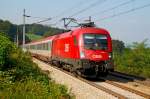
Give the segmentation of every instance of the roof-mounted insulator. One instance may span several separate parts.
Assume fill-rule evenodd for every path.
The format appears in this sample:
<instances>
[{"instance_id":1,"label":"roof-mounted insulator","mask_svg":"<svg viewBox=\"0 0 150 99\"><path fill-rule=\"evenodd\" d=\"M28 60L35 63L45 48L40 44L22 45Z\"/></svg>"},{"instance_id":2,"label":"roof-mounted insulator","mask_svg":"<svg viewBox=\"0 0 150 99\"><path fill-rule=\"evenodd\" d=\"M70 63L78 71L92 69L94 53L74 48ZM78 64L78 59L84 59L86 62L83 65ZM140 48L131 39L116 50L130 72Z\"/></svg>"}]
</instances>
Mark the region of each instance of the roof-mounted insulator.
<instances>
[{"instance_id":1,"label":"roof-mounted insulator","mask_svg":"<svg viewBox=\"0 0 150 99\"><path fill-rule=\"evenodd\" d=\"M95 26L94 22L90 22L88 23L84 23L78 24L82 27L95 27Z\"/></svg>"}]
</instances>

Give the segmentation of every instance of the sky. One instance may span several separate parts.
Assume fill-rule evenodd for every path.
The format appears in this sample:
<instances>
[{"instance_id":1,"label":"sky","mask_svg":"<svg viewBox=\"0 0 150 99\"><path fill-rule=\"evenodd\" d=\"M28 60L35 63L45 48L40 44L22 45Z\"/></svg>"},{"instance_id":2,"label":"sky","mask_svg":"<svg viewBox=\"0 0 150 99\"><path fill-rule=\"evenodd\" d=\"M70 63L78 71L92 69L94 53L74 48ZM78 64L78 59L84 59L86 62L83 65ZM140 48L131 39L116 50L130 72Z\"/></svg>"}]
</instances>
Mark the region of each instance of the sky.
<instances>
[{"instance_id":1,"label":"sky","mask_svg":"<svg viewBox=\"0 0 150 99\"><path fill-rule=\"evenodd\" d=\"M104 28L110 32L112 38L114 39L118 39L123 41L127 44L131 44L133 42L140 42L144 40L144 39L148 39L147 43L150 45L150 0L0 0L0 19L7 20L15 24L22 24L23 22L23 9L26 9L26 15L33 16L29 18L26 18L26 23L28 24L35 23L46 18L51 18L53 19L46 22L40 23L42 24L51 25L57 22L56 26L54 27L62 27L63 23L60 19L71 16L76 19L80 22L84 20L87 20L90 15L92 19L92 21L94 21L98 27ZM121 13L129 10L138 8L144 6L144 5L148 5L147 7L135 10L125 14ZM111 16L116 16L114 17Z\"/></svg>"}]
</instances>

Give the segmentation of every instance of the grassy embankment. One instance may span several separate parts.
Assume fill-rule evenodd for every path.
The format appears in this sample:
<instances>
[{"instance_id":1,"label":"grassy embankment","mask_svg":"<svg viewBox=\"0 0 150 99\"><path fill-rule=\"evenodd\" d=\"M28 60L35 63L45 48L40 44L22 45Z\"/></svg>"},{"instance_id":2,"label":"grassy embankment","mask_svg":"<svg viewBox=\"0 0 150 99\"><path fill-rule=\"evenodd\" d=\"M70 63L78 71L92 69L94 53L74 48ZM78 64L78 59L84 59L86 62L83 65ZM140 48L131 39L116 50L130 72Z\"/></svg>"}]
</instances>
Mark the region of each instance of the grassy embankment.
<instances>
[{"instance_id":1,"label":"grassy embankment","mask_svg":"<svg viewBox=\"0 0 150 99\"><path fill-rule=\"evenodd\" d=\"M68 91L66 87L66 86L58 84L55 83L55 82L48 78L48 76L42 73L41 72L37 67L37 65L33 63L29 53L23 53L21 49L17 48L16 47L8 38L1 33L0 34L0 97L1 99L6 98L10 99L11 98L20 99L27 98L35 98L61 99L68 99L73 98Z\"/></svg>"}]
</instances>

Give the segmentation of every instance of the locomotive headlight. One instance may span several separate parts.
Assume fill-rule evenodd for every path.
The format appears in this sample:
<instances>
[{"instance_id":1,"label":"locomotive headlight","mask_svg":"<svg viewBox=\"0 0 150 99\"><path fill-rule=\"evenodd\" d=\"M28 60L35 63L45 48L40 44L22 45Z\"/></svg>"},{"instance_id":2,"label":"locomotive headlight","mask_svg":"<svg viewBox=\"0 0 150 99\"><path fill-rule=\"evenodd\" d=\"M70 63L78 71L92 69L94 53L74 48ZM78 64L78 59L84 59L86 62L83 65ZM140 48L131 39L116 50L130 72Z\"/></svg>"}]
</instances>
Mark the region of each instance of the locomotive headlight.
<instances>
[{"instance_id":1,"label":"locomotive headlight","mask_svg":"<svg viewBox=\"0 0 150 99\"><path fill-rule=\"evenodd\" d=\"M109 53L109 57L111 60L112 56L112 53Z\"/></svg>"},{"instance_id":2,"label":"locomotive headlight","mask_svg":"<svg viewBox=\"0 0 150 99\"><path fill-rule=\"evenodd\" d=\"M85 58L85 55L83 51L80 51L80 58Z\"/></svg>"}]
</instances>

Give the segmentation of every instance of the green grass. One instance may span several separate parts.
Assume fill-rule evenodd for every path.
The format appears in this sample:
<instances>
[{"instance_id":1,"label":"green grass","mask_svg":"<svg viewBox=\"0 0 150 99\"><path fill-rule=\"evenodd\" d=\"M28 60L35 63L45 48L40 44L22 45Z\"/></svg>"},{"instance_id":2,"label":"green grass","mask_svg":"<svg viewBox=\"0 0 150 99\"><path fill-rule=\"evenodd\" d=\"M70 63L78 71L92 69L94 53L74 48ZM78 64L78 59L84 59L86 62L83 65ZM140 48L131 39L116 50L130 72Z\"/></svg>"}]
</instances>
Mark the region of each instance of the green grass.
<instances>
[{"instance_id":1,"label":"green grass","mask_svg":"<svg viewBox=\"0 0 150 99\"><path fill-rule=\"evenodd\" d=\"M34 80L36 79L29 78L23 82L18 82L7 84L5 83L4 85L2 84L1 86L5 86L5 88L3 88L3 91L0 91L0 97L14 98L16 99L25 98L27 97L31 99L33 98L37 98L41 99L43 98L54 99L58 99L62 98L69 99L71 98L69 94L67 94L67 92L66 87L58 84L53 83L55 82L50 82L47 84L45 84L40 81Z\"/></svg>"},{"instance_id":2,"label":"green grass","mask_svg":"<svg viewBox=\"0 0 150 99\"><path fill-rule=\"evenodd\" d=\"M27 99L26 98L34 99L33 98L41 99L45 98L52 99L69 99L73 98L68 91L66 86L58 84L57 84L49 78L48 77L48 76L42 73L38 68L36 64L35 64L31 61L31 57L28 56L28 53L24 53L24 55L22 56L20 56L21 62L18 61L18 66L15 67L2 70L0 70L0 98L13 98L18 99L23 98ZM24 56L25 55L27 56Z\"/></svg>"},{"instance_id":3,"label":"green grass","mask_svg":"<svg viewBox=\"0 0 150 99\"><path fill-rule=\"evenodd\" d=\"M43 99L69 99L74 98L68 90L66 86L58 84L51 80L47 75L42 73L41 71L35 63L33 63L30 53L26 52L21 52L23 51L19 48L15 48L17 47L12 43L11 43L9 39L8 39L2 35L0 35L0 41L4 41L1 43L0 44L0 78L0 99Z\"/></svg>"}]
</instances>

